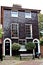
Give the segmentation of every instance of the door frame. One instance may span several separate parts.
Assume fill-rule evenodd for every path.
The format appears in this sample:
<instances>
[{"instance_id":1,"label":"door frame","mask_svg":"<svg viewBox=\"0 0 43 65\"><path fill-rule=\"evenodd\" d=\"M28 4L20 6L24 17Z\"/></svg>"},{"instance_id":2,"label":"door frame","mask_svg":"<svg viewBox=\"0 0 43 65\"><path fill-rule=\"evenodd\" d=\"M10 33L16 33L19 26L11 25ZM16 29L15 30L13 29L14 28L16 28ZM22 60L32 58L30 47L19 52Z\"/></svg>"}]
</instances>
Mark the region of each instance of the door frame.
<instances>
[{"instance_id":1,"label":"door frame","mask_svg":"<svg viewBox=\"0 0 43 65\"><path fill-rule=\"evenodd\" d=\"M10 56L12 56L12 43L11 39L7 38L5 38L3 42L3 56L5 56L5 43L7 39L10 43Z\"/></svg>"},{"instance_id":2,"label":"door frame","mask_svg":"<svg viewBox=\"0 0 43 65\"><path fill-rule=\"evenodd\" d=\"M37 43L38 45L38 53L40 53L40 43L39 39L35 38L34 40L33 38L33 43Z\"/></svg>"}]
</instances>

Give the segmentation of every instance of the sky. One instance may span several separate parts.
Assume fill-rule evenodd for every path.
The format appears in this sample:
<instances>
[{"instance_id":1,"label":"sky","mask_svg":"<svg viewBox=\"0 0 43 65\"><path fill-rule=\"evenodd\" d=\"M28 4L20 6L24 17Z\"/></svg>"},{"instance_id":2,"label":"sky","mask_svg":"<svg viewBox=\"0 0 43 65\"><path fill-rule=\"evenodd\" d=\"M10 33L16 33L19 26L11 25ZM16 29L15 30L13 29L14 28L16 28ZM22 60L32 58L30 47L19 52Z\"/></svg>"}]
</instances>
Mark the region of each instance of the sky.
<instances>
[{"instance_id":1,"label":"sky","mask_svg":"<svg viewBox=\"0 0 43 65\"><path fill-rule=\"evenodd\" d=\"M37 9L41 10L42 15L43 13L43 0L0 0L0 6L11 6L12 8L13 4L19 4L24 8Z\"/></svg>"}]
</instances>

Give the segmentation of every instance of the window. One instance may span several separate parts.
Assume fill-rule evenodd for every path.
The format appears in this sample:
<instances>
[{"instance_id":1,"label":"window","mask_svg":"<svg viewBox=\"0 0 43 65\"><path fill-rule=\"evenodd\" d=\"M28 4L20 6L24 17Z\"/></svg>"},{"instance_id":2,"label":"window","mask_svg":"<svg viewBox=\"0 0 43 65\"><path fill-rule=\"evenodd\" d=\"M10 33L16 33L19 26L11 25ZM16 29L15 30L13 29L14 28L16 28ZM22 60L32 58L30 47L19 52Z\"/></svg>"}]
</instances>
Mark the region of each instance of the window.
<instances>
[{"instance_id":1,"label":"window","mask_svg":"<svg viewBox=\"0 0 43 65\"><path fill-rule=\"evenodd\" d=\"M18 17L18 12L16 10L15 12L11 12L11 17Z\"/></svg>"},{"instance_id":2,"label":"window","mask_svg":"<svg viewBox=\"0 0 43 65\"><path fill-rule=\"evenodd\" d=\"M11 37L14 38L18 38L19 36L19 32L18 31L19 27L18 29L18 24L16 23L12 23L11 26Z\"/></svg>"},{"instance_id":3,"label":"window","mask_svg":"<svg viewBox=\"0 0 43 65\"><path fill-rule=\"evenodd\" d=\"M25 12L25 18L31 18L31 12Z\"/></svg>"},{"instance_id":4,"label":"window","mask_svg":"<svg viewBox=\"0 0 43 65\"><path fill-rule=\"evenodd\" d=\"M24 45L25 45L25 39L19 39L19 44Z\"/></svg>"},{"instance_id":5,"label":"window","mask_svg":"<svg viewBox=\"0 0 43 65\"><path fill-rule=\"evenodd\" d=\"M32 24L25 24L25 32L26 38L32 38Z\"/></svg>"}]
</instances>

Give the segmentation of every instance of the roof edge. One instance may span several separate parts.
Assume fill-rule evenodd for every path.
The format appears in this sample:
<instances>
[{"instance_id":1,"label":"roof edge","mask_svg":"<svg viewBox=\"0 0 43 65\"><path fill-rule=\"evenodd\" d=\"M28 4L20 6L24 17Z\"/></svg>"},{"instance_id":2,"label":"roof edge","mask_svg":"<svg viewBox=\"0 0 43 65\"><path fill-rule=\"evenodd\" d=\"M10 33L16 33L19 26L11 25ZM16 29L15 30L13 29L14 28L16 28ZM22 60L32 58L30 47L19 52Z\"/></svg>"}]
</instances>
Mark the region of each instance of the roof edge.
<instances>
[{"instance_id":1,"label":"roof edge","mask_svg":"<svg viewBox=\"0 0 43 65\"><path fill-rule=\"evenodd\" d=\"M26 10L35 11L39 13L40 13L41 10L35 9L23 8L22 7L19 9L24 10ZM1 8L8 9L10 9L11 11L12 7L6 6L1 6Z\"/></svg>"}]
</instances>

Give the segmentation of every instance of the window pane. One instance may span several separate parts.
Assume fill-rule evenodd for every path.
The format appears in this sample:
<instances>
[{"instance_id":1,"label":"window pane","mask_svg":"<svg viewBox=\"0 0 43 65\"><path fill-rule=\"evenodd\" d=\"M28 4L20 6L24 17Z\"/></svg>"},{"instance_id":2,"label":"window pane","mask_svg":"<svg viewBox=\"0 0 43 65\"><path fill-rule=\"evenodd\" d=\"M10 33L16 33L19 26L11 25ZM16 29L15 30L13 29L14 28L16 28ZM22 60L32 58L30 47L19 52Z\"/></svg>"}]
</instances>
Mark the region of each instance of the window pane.
<instances>
[{"instance_id":1,"label":"window pane","mask_svg":"<svg viewBox=\"0 0 43 65\"><path fill-rule=\"evenodd\" d=\"M31 12L27 12L29 13L25 13L25 18L31 18Z\"/></svg>"},{"instance_id":2,"label":"window pane","mask_svg":"<svg viewBox=\"0 0 43 65\"><path fill-rule=\"evenodd\" d=\"M11 12L11 17L18 17L18 12Z\"/></svg>"}]
</instances>

